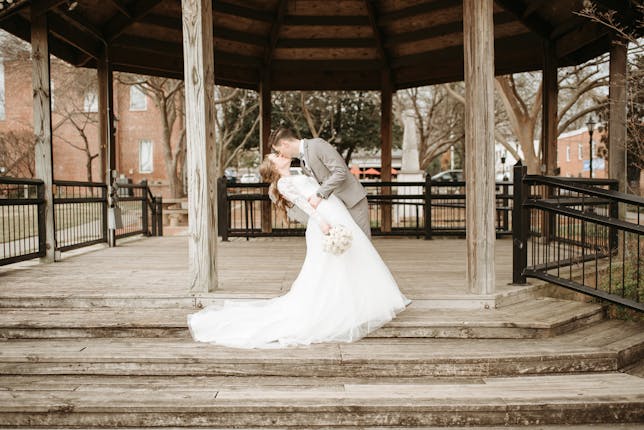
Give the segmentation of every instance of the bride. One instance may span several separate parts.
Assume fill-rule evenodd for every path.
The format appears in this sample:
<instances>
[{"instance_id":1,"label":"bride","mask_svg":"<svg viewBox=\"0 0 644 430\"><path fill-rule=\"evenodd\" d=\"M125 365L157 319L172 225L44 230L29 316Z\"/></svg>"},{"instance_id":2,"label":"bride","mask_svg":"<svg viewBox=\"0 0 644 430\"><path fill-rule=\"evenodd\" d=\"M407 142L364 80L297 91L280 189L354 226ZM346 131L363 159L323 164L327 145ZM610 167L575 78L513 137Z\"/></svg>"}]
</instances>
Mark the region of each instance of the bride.
<instances>
[{"instance_id":1,"label":"bride","mask_svg":"<svg viewBox=\"0 0 644 430\"><path fill-rule=\"evenodd\" d=\"M223 305L213 305L188 316L188 325L193 338L197 341L242 348L277 348L323 342L354 342L390 321L411 302L400 291L394 278L367 236L355 222L342 201L332 194L314 209L306 199L318 189L317 181L307 175L290 175L290 159L272 154L265 158L259 169L263 180L270 183L269 191L275 198L276 206L282 211L295 204L309 215L306 230L306 254L301 270L288 292L279 297L240 302L225 299ZM334 225L342 225L353 234L352 246L340 255L324 252L324 236Z\"/></svg>"}]
</instances>

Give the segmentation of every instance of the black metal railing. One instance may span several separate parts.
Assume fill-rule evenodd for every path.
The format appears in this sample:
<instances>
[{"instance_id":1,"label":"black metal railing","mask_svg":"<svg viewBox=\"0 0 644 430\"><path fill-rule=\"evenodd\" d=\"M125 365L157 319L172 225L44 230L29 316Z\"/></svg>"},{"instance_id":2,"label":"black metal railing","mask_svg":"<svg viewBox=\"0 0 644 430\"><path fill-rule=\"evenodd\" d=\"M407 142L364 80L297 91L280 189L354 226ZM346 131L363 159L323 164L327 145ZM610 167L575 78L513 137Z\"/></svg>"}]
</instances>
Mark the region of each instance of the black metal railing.
<instances>
[{"instance_id":1,"label":"black metal railing","mask_svg":"<svg viewBox=\"0 0 644 430\"><path fill-rule=\"evenodd\" d=\"M45 256L45 199L44 184L42 180L0 177L0 266L43 256ZM108 212L107 185L100 183L55 180L53 184L53 199L55 242L55 249L61 252L108 241ZM138 234L153 236L163 235L162 206L162 198L153 196L146 182L135 185L120 185L124 188L124 195L118 198L117 206L122 207L124 226L117 231L117 238Z\"/></svg>"},{"instance_id":2,"label":"black metal railing","mask_svg":"<svg viewBox=\"0 0 644 430\"><path fill-rule=\"evenodd\" d=\"M161 197L156 197L152 195L150 190L146 181L143 181L139 184L118 184L117 205L120 209L122 222L122 226L116 230L116 238L122 238L134 235L142 234L148 236L162 236L163 232L162 211L162 202Z\"/></svg>"},{"instance_id":3,"label":"black metal railing","mask_svg":"<svg viewBox=\"0 0 644 430\"><path fill-rule=\"evenodd\" d=\"M361 182L366 189L370 212L370 223L373 236L413 236L429 239L434 235L465 236L465 182L432 182L428 177L425 181L411 182ZM229 184L221 177L218 181L218 228L220 236L225 240L229 237L293 236L304 235L305 226L281 215L271 203L267 194L268 184L264 183L243 184L239 183ZM512 194L513 183L500 181L497 185L497 235L511 234Z\"/></svg>"},{"instance_id":4,"label":"black metal railing","mask_svg":"<svg viewBox=\"0 0 644 430\"><path fill-rule=\"evenodd\" d=\"M42 180L0 177L0 265L8 264L43 256L45 255L45 235L38 232L44 231L45 211L44 185Z\"/></svg>"},{"instance_id":5,"label":"black metal railing","mask_svg":"<svg viewBox=\"0 0 644 430\"><path fill-rule=\"evenodd\" d=\"M56 180L53 187L56 242L56 250L65 251L108 241L107 240L107 186L102 183L96 183L72 181L60 181Z\"/></svg>"},{"instance_id":6,"label":"black metal railing","mask_svg":"<svg viewBox=\"0 0 644 430\"><path fill-rule=\"evenodd\" d=\"M644 227L641 222L641 214L644 210L644 199L638 196L617 192L618 182L610 179L576 179L528 175L525 166L516 166L514 172L513 261L513 283L524 284L528 277L540 279L601 299L643 311L644 288L640 280L640 267L642 263Z\"/></svg>"}]
</instances>

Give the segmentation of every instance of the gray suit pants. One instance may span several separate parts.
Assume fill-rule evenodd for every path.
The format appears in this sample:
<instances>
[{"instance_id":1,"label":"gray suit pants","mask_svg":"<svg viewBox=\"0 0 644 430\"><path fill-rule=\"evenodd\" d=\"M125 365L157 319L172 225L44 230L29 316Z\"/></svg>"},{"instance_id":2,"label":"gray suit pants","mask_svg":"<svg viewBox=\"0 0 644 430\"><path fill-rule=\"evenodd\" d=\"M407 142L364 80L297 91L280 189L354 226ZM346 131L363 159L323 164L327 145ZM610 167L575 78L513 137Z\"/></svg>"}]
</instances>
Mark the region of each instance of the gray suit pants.
<instances>
[{"instance_id":1,"label":"gray suit pants","mask_svg":"<svg viewBox=\"0 0 644 430\"><path fill-rule=\"evenodd\" d=\"M352 207L348 209L352 217L356 223L364 232L368 238L371 238L371 233L369 208L368 203L366 195L364 198L357 203Z\"/></svg>"}]
</instances>

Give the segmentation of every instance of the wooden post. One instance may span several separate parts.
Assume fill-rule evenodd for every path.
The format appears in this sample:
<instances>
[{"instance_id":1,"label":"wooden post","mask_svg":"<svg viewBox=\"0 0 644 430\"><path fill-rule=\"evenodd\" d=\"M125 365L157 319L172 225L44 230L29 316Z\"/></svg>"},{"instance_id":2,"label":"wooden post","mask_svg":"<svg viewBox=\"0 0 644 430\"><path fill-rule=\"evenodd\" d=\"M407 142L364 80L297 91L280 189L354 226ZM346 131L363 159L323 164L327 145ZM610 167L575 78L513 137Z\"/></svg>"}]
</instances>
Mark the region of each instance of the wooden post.
<instances>
[{"instance_id":1,"label":"wooden post","mask_svg":"<svg viewBox=\"0 0 644 430\"><path fill-rule=\"evenodd\" d=\"M627 192L627 171L626 128L627 114L626 103L627 93L626 88L627 82L626 78L627 72L627 55L626 42L619 40L612 40L610 54L609 77L609 123L608 127L609 151L608 157L610 178L619 180L619 192ZM624 205L620 205L620 219L625 215Z\"/></svg>"},{"instance_id":2,"label":"wooden post","mask_svg":"<svg viewBox=\"0 0 644 430\"><path fill-rule=\"evenodd\" d=\"M269 139L271 131L271 93L269 71L264 71L260 85L260 101L259 105L260 115L260 149L261 161L267 155L271 153L271 149L269 145ZM269 234L272 230L272 204L270 200L263 200L261 203L261 231ZM263 188L262 193L268 195L268 188Z\"/></svg>"},{"instance_id":3,"label":"wooden post","mask_svg":"<svg viewBox=\"0 0 644 430\"><path fill-rule=\"evenodd\" d=\"M36 177L44 182L44 200L45 253L40 262L53 262L55 258L55 223L53 199L53 165L52 136L50 68L50 58L48 40L48 25L46 13L39 8L32 4L31 13L32 78L33 94L33 127L35 138L35 165Z\"/></svg>"},{"instance_id":4,"label":"wooden post","mask_svg":"<svg viewBox=\"0 0 644 430\"><path fill-rule=\"evenodd\" d=\"M541 170L544 175L554 175L557 164L558 113L558 70L557 61L554 43L544 40L543 71L542 100L542 126L541 130L542 164Z\"/></svg>"},{"instance_id":5,"label":"wooden post","mask_svg":"<svg viewBox=\"0 0 644 430\"><path fill-rule=\"evenodd\" d=\"M380 126L381 138L381 181L386 182L391 181L392 155L392 99L393 95L390 71L386 69L382 71L381 86L381 122ZM392 205L387 201L382 201L381 206L382 214L381 232L390 232L392 227ZM391 186L382 186L381 191L382 195L391 195Z\"/></svg>"},{"instance_id":6,"label":"wooden post","mask_svg":"<svg viewBox=\"0 0 644 430\"><path fill-rule=\"evenodd\" d=\"M217 201L216 184L217 160L215 148L215 102L214 57L212 27L212 2L208 0L182 0L183 44L185 92L187 153L189 234L190 288L192 292L203 292L214 291L217 286L216 253L217 255Z\"/></svg>"},{"instance_id":7,"label":"wooden post","mask_svg":"<svg viewBox=\"0 0 644 430\"><path fill-rule=\"evenodd\" d=\"M490 294L494 292L495 284L494 250L495 246L495 191L494 158L494 67L493 0L463 0L465 103L465 144L467 177L466 182L466 231L467 263L466 278L470 292L477 294Z\"/></svg>"},{"instance_id":8,"label":"wooden post","mask_svg":"<svg viewBox=\"0 0 644 430\"><path fill-rule=\"evenodd\" d=\"M100 177L104 180L107 187L108 207L113 207L113 203L112 199L116 168L116 145L114 132L113 83L113 73L109 55L109 49L106 45L102 51L97 61L98 100L99 122L100 164ZM115 246L115 230L109 230L107 237L109 246Z\"/></svg>"}]
</instances>

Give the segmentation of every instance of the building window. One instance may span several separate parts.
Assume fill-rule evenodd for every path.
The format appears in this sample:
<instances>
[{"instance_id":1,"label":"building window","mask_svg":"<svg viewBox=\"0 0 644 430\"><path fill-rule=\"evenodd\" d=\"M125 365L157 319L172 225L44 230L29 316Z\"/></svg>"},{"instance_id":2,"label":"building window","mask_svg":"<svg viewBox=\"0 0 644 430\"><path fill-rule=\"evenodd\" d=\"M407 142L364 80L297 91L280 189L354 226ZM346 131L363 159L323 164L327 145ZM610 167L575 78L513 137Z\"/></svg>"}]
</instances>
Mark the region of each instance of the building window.
<instances>
[{"instance_id":1,"label":"building window","mask_svg":"<svg viewBox=\"0 0 644 430\"><path fill-rule=\"evenodd\" d=\"M571 149L569 145L567 146L566 147L566 161L569 162L571 161Z\"/></svg>"},{"instance_id":2,"label":"building window","mask_svg":"<svg viewBox=\"0 0 644 430\"><path fill-rule=\"evenodd\" d=\"M141 140L139 143L139 173L151 173L153 170L153 148L152 141L148 140Z\"/></svg>"},{"instance_id":3,"label":"building window","mask_svg":"<svg viewBox=\"0 0 644 430\"><path fill-rule=\"evenodd\" d=\"M591 157L589 158L595 158L596 150L596 143L593 139L591 146Z\"/></svg>"},{"instance_id":4,"label":"building window","mask_svg":"<svg viewBox=\"0 0 644 430\"><path fill-rule=\"evenodd\" d=\"M583 145L584 144L580 143L578 145L578 160L583 160Z\"/></svg>"},{"instance_id":5,"label":"building window","mask_svg":"<svg viewBox=\"0 0 644 430\"><path fill-rule=\"evenodd\" d=\"M84 97L84 111L87 112L98 112L98 98L96 92L92 91L87 91Z\"/></svg>"},{"instance_id":6,"label":"building window","mask_svg":"<svg viewBox=\"0 0 644 430\"><path fill-rule=\"evenodd\" d=\"M4 68L4 64L2 58L0 58L0 120L6 120L5 101L5 87Z\"/></svg>"},{"instance_id":7,"label":"building window","mask_svg":"<svg viewBox=\"0 0 644 430\"><path fill-rule=\"evenodd\" d=\"M141 91L139 87L133 84L130 88L130 111L143 111L147 110L147 98L145 94Z\"/></svg>"}]
</instances>

